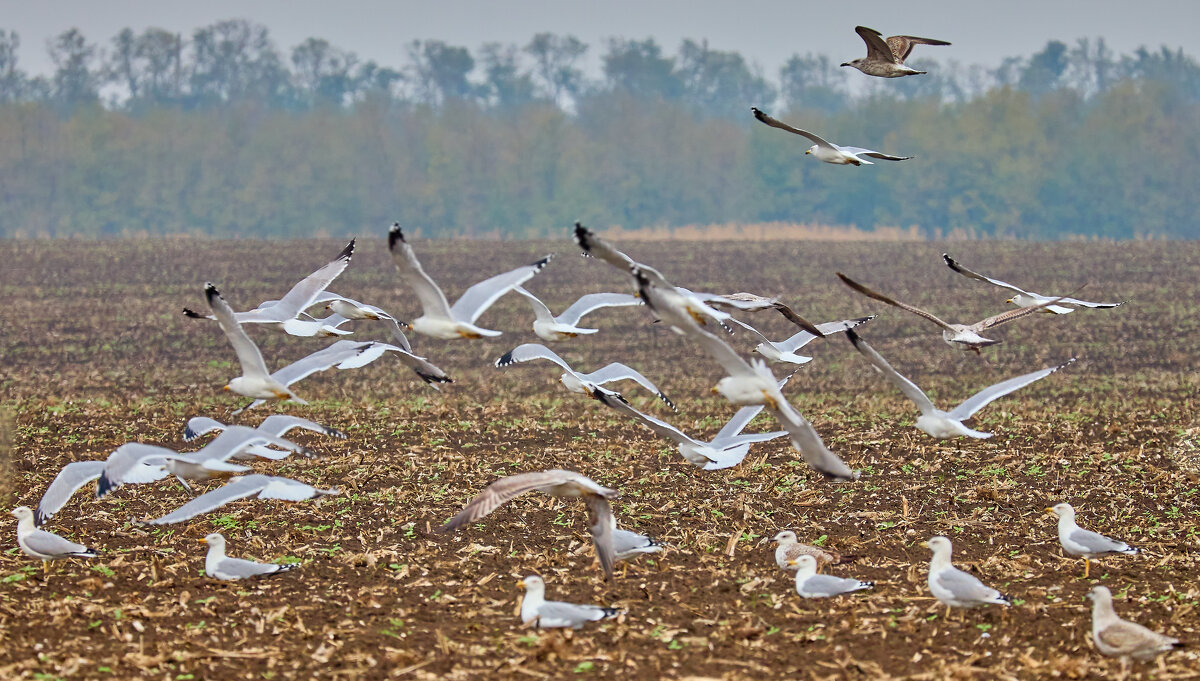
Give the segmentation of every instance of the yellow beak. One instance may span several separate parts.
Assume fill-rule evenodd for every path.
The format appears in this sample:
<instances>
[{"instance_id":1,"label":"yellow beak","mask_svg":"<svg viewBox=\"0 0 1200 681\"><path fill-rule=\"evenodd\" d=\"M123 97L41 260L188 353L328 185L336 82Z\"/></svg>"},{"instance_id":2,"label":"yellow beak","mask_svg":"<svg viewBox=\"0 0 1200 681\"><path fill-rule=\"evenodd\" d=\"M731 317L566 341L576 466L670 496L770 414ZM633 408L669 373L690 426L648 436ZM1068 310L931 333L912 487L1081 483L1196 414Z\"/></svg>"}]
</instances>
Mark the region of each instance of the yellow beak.
<instances>
[{"instance_id":1,"label":"yellow beak","mask_svg":"<svg viewBox=\"0 0 1200 681\"><path fill-rule=\"evenodd\" d=\"M811 149L807 150L805 152L806 155L813 153L811 151Z\"/></svg>"},{"instance_id":2,"label":"yellow beak","mask_svg":"<svg viewBox=\"0 0 1200 681\"><path fill-rule=\"evenodd\" d=\"M796 560L787 560L787 565L791 566L795 566L798 564Z\"/></svg>"},{"instance_id":3,"label":"yellow beak","mask_svg":"<svg viewBox=\"0 0 1200 681\"><path fill-rule=\"evenodd\" d=\"M205 544L207 543L207 540L204 538L202 538L197 540L198 543Z\"/></svg>"},{"instance_id":4,"label":"yellow beak","mask_svg":"<svg viewBox=\"0 0 1200 681\"><path fill-rule=\"evenodd\" d=\"M525 588L526 586L526 582L525 584L524 580L519 580L515 585L519 588Z\"/></svg>"},{"instance_id":5,"label":"yellow beak","mask_svg":"<svg viewBox=\"0 0 1200 681\"><path fill-rule=\"evenodd\" d=\"M226 384L222 389L228 391L231 390L229 386L227 385Z\"/></svg>"},{"instance_id":6,"label":"yellow beak","mask_svg":"<svg viewBox=\"0 0 1200 681\"><path fill-rule=\"evenodd\" d=\"M1048 507L1044 509L1045 512L1049 514L1056 514L1053 508Z\"/></svg>"}]
</instances>

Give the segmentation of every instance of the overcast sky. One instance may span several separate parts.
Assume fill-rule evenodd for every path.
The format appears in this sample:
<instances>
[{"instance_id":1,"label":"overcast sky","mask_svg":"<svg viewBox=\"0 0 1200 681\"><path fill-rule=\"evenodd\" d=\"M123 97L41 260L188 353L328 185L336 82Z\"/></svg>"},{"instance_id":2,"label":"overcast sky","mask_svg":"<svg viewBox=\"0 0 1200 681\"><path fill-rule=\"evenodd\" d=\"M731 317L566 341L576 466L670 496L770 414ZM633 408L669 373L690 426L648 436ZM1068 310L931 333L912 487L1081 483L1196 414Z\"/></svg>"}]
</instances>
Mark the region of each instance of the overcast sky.
<instances>
[{"instance_id":1,"label":"overcast sky","mask_svg":"<svg viewBox=\"0 0 1200 681\"><path fill-rule=\"evenodd\" d=\"M415 39L437 39L474 49L486 41L525 44L534 33L545 31L574 35L590 45L591 71L596 74L605 38L654 38L672 54L684 38L707 39L714 49L739 51L772 77L791 54L813 52L847 60L866 53L853 27L859 23L889 34L904 33L952 41L950 48L922 48L921 56L994 66L1007 56L1029 55L1054 38L1070 43L1081 37L1103 37L1116 53L1126 53L1141 45L1179 47L1190 53L1200 21L1200 2L1193 0L1006 0L997 3L966 0L867 0L815 2L796 0L751 0L739 2L704 0L342 0L337 3L305 0L0 0L0 28L16 30L21 37L20 67L33 74L52 71L45 48L47 38L76 26L92 41L106 46L119 29L159 27L189 35L193 29L224 19L243 18L266 25L283 54L308 37L318 37L384 65L404 64L404 46Z\"/></svg>"}]
</instances>

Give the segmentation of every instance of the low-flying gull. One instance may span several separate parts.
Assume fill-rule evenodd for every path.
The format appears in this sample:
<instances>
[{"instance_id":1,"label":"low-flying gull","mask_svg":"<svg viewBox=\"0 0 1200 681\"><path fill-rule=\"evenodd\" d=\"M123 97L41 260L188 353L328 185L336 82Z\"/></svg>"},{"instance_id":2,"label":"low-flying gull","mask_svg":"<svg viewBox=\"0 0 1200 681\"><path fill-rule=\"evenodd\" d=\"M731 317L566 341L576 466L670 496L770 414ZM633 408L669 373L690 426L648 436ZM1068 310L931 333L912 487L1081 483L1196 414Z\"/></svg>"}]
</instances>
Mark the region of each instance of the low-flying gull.
<instances>
[{"instance_id":1,"label":"low-flying gull","mask_svg":"<svg viewBox=\"0 0 1200 681\"><path fill-rule=\"evenodd\" d=\"M840 64L844 67L852 67L869 76L892 78L914 75L922 75L928 72L917 70L903 64L915 45L948 46L950 42L912 36L891 36L884 39L879 31L862 26L856 26L855 31L865 42L868 56Z\"/></svg>"},{"instance_id":2,"label":"low-flying gull","mask_svg":"<svg viewBox=\"0 0 1200 681\"><path fill-rule=\"evenodd\" d=\"M818 598L831 597L861 590L870 589L875 586L875 582L817 574L817 559L811 555L801 555L796 558L788 560L788 566L796 569L795 580L795 587L797 592L801 597L810 598Z\"/></svg>"},{"instance_id":3,"label":"low-flying gull","mask_svg":"<svg viewBox=\"0 0 1200 681\"><path fill-rule=\"evenodd\" d=\"M21 506L14 509L11 514L18 519L17 530L17 540L21 551L30 557L40 559L43 563L43 571L47 570L45 565L51 560L70 557L98 557L97 553L85 546L65 539L55 534L39 529L35 526L33 512L27 507Z\"/></svg>"},{"instance_id":4,"label":"low-flying gull","mask_svg":"<svg viewBox=\"0 0 1200 681\"><path fill-rule=\"evenodd\" d=\"M346 439L346 434L337 429L320 425L310 420L295 416L280 414L274 414L267 417L253 429L277 437L282 437L295 428L299 428L339 439ZM211 432L225 429L227 425L209 417L198 416L190 419L187 423L183 436L184 442L189 442Z\"/></svg>"},{"instance_id":5,"label":"low-flying gull","mask_svg":"<svg viewBox=\"0 0 1200 681\"><path fill-rule=\"evenodd\" d=\"M934 323L943 329L942 335L945 342L953 347L967 348L979 354L981 348L1000 343L1001 341L984 338L979 333L991 328L1031 314L1059 299L1055 299L1042 305L1011 310L990 317L970 325L948 323L928 312L916 307L902 303L882 294L876 292L856 282L840 272L836 275L849 287L871 298L917 315Z\"/></svg>"},{"instance_id":6,"label":"low-flying gull","mask_svg":"<svg viewBox=\"0 0 1200 681\"><path fill-rule=\"evenodd\" d=\"M244 466L229 463L226 457L207 457L202 453L182 454L167 448L135 442L121 445L108 456L98 478L96 493L96 499L102 498L125 484L143 484L157 481L167 474L174 474L183 486L190 491L185 479L200 480L230 476L250 469ZM61 507L61 503L51 504L50 508Z\"/></svg>"},{"instance_id":7,"label":"low-flying gull","mask_svg":"<svg viewBox=\"0 0 1200 681\"><path fill-rule=\"evenodd\" d=\"M226 548L226 539L219 533L211 533L199 541L207 544L209 548L205 560L205 575L220 580L232 581L261 576L276 575L300 567L300 563L279 564L271 563L262 563L250 560L228 557L225 552Z\"/></svg>"},{"instance_id":8,"label":"low-flying gull","mask_svg":"<svg viewBox=\"0 0 1200 681\"><path fill-rule=\"evenodd\" d=\"M521 618L524 625L540 628L566 628L579 629L588 622L616 617L624 612L620 609L590 605L582 605L558 601L545 601L545 584L542 578L534 575L517 582L517 587L525 589L525 593L521 607Z\"/></svg>"},{"instance_id":9,"label":"low-flying gull","mask_svg":"<svg viewBox=\"0 0 1200 681\"><path fill-rule=\"evenodd\" d=\"M981 439L991 438L993 434L972 429L964 425L963 421L969 419L978 411L995 400L1043 378L1073 363L1076 358L1071 358L1061 364L1008 379L981 390L948 412L936 408L929 397L913 382L897 372L887 361L853 330L846 330L846 335L857 350L866 357L875 368L917 406L921 413L915 424L916 428L935 438L948 438L964 436Z\"/></svg>"},{"instance_id":10,"label":"low-flying gull","mask_svg":"<svg viewBox=\"0 0 1200 681\"><path fill-rule=\"evenodd\" d=\"M584 295L560 314L555 316L544 302L522 287L518 286L512 290L528 300L535 314L532 331L539 337L548 341L560 341L578 336L597 333L598 329L578 327L582 317L596 310L608 307L621 307L641 305L642 301L632 294L614 293L595 293Z\"/></svg>"},{"instance_id":11,"label":"low-flying gull","mask_svg":"<svg viewBox=\"0 0 1200 681\"><path fill-rule=\"evenodd\" d=\"M182 522L211 511L233 501L255 496L260 499L276 499L288 501L301 501L320 496L338 494L338 490L328 489L319 489L289 478L256 474L234 478L220 488L208 492L193 499L177 509L159 518L144 521L148 524L158 525Z\"/></svg>"},{"instance_id":12,"label":"low-flying gull","mask_svg":"<svg viewBox=\"0 0 1200 681\"><path fill-rule=\"evenodd\" d=\"M547 360L556 364L565 370L560 379L566 388L572 392L593 395L594 389L607 383L624 380L632 380L653 393L672 409L676 409L674 403L653 383L639 372L621 363L611 363L596 371L585 374L575 371L569 364L553 351L543 345L530 343L518 346L503 355L495 361L495 367L506 367L518 363L541 359Z\"/></svg>"},{"instance_id":13,"label":"low-flying gull","mask_svg":"<svg viewBox=\"0 0 1200 681\"><path fill-rule=\"evenodd\" d=\"M269 374L258 346L251 340L243 328L234 318L233 312L212 283L205 283L205 293L214 315L235 351L241 366L242 375L231 380L225 388L241 395L261 400L290 399L302 404L308 404L290 390L287 384L280 381Z\"/></svg>"},{"instance_id":14,"label":"low-flying gull","mask_svg":"<svg viewBox=\"0 0 1200 681\"><path fill-rule=\"evenodd\" d=\"M323 323L314 327L312 323L297 319L307 309L317 303L317 298L348 266L354 250L355 240L351 241L336 258L292 287L281 300L266 301L253 310L231 314L233 319L240 324L267 324L285 331L292 335L311 336L319 332L323 335L341 335L336 323L330 324L328 329L323 329ZM202 315L185 307L184 314L189 317L213 319L216 315Z\"/></svg>"},{"instance_id":15,"label":"low-flying gull","mask_svg":"<svg viewBox=\"0 0 1200 681\"><path fill-rule=\"evenodd\" d=\"M1141 625L1120 618L1114 611L1111 592L1106 586L1094 586L1086 596L1093 601L1092 614L1092 636L1097 647L1102 654L1121 657L1123 662L1128 658L1140 660L1151 660L1174 649L1183 647L1183 643L1178 639L1157 633Z\"/></svg>"},{"instance_id":16,"label":"low-flying gull","mask_svg":"<svg viewBox=\"0 0 1200 681\"><path fill-rule=\"evenodd\" d=\"M652 537L617 527L615 517L613 515L610 529L612 536L612 542L614 554L614 562L619 562L638 555L661 552L666 545Z\"/></svg>"},{"instance_id":17,"label":"low-flying gull","mask_svg":"<svg viewBox=\"0 0 1200 681\"><path fill-rule=\"evenodd\" d=\"M897 156L859 147L841 146L827 141L816 134L791 126L776 119L755 107L750 108L756 119L767 125L807 138L814 143L804 154L810 154L820 161L832 164L860 166L864 164L873 165L866 157L892 161L912 160L913 156Z\"/></svg>"},{"instance_id":18,"label":"low-flying gull","mask_svg":"<svg viewBox=\"0 0 1200 681\"><path fill-rule=\"evenodd\" d=\"M436 388L435 383L453 382L442 370L424 358L406 351L401 347L377 341L360 341L340 340L291 364L286 366L270 375L273 380L288 386L313 374L336 367L340 370L359 368L376 360L388 352L394 352L400 360L414 370L423 381ZM245 407L234 412L235 415L263 404L266 400L258 399Z\"/></svg>"},{"instance_id":19,"label":"low-flying gull","mask_svg":"<svg viewBox=\"0 0 1200 681\"><path fill-rule=\"evenodd\" d=\"M615 556L612 531L615 526L609 499L617 497L617 491L600 485L589 478L573 471L559 470L542 471L518 474L502 478L490 484L461 511L435 531L440 533L449 532L481 519L508 501L526 492L539 491L552 496L567 498L582 498L588 510L589 530L592 536L598 559L607 577L611 579Z\"/></svg>"},{"instance_id":20,"label":"low-flying gull","mask_svg":"<svg viewBox=\"0 0 1200 681\"><path fill-rule=\"evenodd\" d=\"M412 248L405 240L399 224L395 222L389 231L389 249L396 267L416 295L422 308L422 314L410 323L415 332L443 340L502 335L499 331L481 328L474 323L482 313L506 293L537 275L551 259L549 255L533 263L487 279L468 288L451 307L444 293L423 269Z\"/></svg>"},{"instance_id":21,"label":"low-flying gull","mask_svg":"<svg viewBox=\"0 0 1200 681\"><path fill-rule=\"evenodd\" d=\"M770 361L801 365L811 361L812 357L796 354L796 351L816 339L841 331L854 328L875 318L875 314L870 316L816 325L815 330L820 332L819 336L807 331L800 331L783 341L773 342L755 328L739 320L731 318L729 321L749 332L760 341L753 350Z\"/></svg>"},{"instance_id":22,"label":"low-flying gull","mask_svg":"<svg viewBox=\"0 0 1200 681\"><path fill-rule=\"evenodd\" d=\"M943 536L935 536L924 543L933 553L929 566L928 586L933 596L947 607L947 617L951 607L970 608L988 604L1011 605L1010 599L994 589L985 585L975 577L954 567L952 563L952 546L950 540Z\"/></svg>"},{"instance_id":23,"label":"low-flying gull","mask_svg":"<svg viewBox=\"0 0 1200 681\"><path fill-rule=\"evenodd\" d=\"M1117 553L1136 556L1140 551L1124 542L1111 539L1095 532L1080 528L1075 522L1075 511L1071 505L1064 502L1045 509L1045 511L1058 517L1057 531L1059 540L1064 551L1069 554L1083 557L1085 568L1083 577L1088 578L1090 570L1090 559L1101 555Z\"/></svg>"},{"instance_id":24,"label":"low-flying gull","mask_svg":"<svg viewBox=\"0 0 1200 681\"><path fill-rule=\"evenodd\" d=\"M747 292L739 292L730 294L714 295L706 301L717 307L729 307L745 311L772 309L777 311L786 319L811 334L819 336L821 333L818 327L812 324L795 312L791 307L775 298L770 298Z\"/></svg>"},{"instance_id":25,"label":"low-flying gull","mask_svg":"<svg viewBox=\"0 0 1200 681\"><path fill-rule=\"evenodd\" d=\"M687 435L677 428L657 418L639 411L626 401L620 394L597 387L591 391L592 396L607 406L624 413L656 433L673 441L683 458L692 464L705 470L718 470L738 465L747 456L751 444L771 440L788 435L786 431L741 435L741 432L762 409L763 405L747 406L739 410L711 441L705 442ZM780 387L787 382L786 378L780 382Z\"/></svg>"},{"instance_id":26,"label":"low-flying gull","mask_svg":"<svg viewBox=\"0 0 1200 681\"><path fill-rule=\"evenodd\" d=\"M815 559L815 570L819 572L822 567L832 564L839 564L853 560L857 556L844 556L837 552L806 544L800 543L794 531L786 530L776 534L772 540L778 544L775 550L775 562L783 570L796 570L796 565L792 562L803 556L809 556Z\"/></svg>"},{"instance_id":27,"label":"low-flying gull","mask_svg":"<svg viewBox=\"0 0 1200 681\"><path fill-rule=\"evenodd\" d=\"M406 322L398 319L381 308L346 297L326 290L315 299L315 303L324 303L326 309L333 313L331 316L339 320L354 321L368 320L381 322L385 325L395 341L405 350L411 352L411 345L403 330L411 330L411 326Z\"/></svg>"},{"instance_id":28,"label":"low-flying gull","mask_svg":"<svg viewBox=\"0 0 1200 681\"><path fill-rule=\"evenodd\" d=\"M985 282L1010 291L1015 294L1005 301L1020 307L1037 307L1044 312L1056 314L1067 314L1074 311L1073 306L1092 308L1113 308L1121 306L1125 302L1113 303L1101 303L1085 301L1070 297L1056 297L1046 296L1025 290L1005 282L982 275L964 267L947 254L943 252L942 257L949 268L971 279Z\"/></svg>"}]
</instances>

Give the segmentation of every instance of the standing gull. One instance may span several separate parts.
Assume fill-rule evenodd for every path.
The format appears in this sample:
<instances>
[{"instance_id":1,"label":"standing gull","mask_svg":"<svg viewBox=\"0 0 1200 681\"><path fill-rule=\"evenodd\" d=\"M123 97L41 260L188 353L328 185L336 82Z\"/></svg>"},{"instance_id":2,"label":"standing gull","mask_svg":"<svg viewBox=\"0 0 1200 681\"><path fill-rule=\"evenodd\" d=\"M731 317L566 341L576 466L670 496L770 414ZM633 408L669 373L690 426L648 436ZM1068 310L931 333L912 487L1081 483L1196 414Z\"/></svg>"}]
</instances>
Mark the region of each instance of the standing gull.
<instances>
[{"instance_id":1,"label":"standing gull","mask_svg":"<svg viewBox=\"0 0 1200 681\"><path fill-rule=\"evenodd\" d=\"M1099 303L1085 301L1070 297L1050 297L1028 291L1002 281L984 276L964 267L947 254L943 252L942 256L947 266L951 269L969 278L992 284L998 287L1006 289L1015 293L1006 302L1022 307L1039 307L1041 311L1056 314L1067 314L1074 311L1073 306L1092 308L1113 308L1121 306L1125 302L1115 303Z\"/></svg>"},{"instance_id":2,"label":"standing gull","mask_svg":"<svg viewBox=\"0 0 1200 681\"><path fill-rule=\"evenodd\" d=\"M1086 596L1093 601L1092 616L1092 634L1095 643L1100 652L1106 655L1121 657L1124 665L1129 657L1140 660L1151 660L1166 652L1183 646L1182 642L1175 638L1159 634L1141 625L1120 618L1114 611L1111 592L1106 586L1094 586Z\"/></svg>"},{"instance_id":3,"label":"standing gull","mask_svg":"<svg viewBox=\"0 0 1200 681\"><path fill-rule=\"evenodd\" d=\"M69 557L97 557L97 553L83 545L72 542L52 533L35 528L33 512L27 507L21 506L14 509L11 514L18 519L17 530L17 538L20 549L28 556L42 560L44 573L50 560Z\"/></svg>"},{"instance_id":4,"label":"standing gull","mask_svg":"<svg viewBox=\"0 0 1200 681\"><path fill-rule=\"evenodd\" d=\"M395 222L389 231L389 249L396 267L418 298L424 312L410 324L415 332L443 340L501 335L501 332L482 328L474 324L478 317L502 296L535 276L551 260L552 254L533 263L493 277L469 287L451 307L444 293L423 269L412 248L405 240L399 224Z\"/></svg>"},{"instance_id":5,"label":"standing gull","mask_svg":"<svg viewBox=\"0 0 1200 681\"><path fill-rule=\"evenodd\" d=\"M581 605L558 601L545 601L545 584L541 577L534 575L517 582L518 588L524 588L526 592L521 605L521 617L523 624L541 628L567 628L580 629L585 623L616 617L623 613L620 609L589 605Z\"/></svg>"},{"instance_id":6,"label":"standing gull","mask_svg":"<svg viewBox=\"0 0 1200 681\"><path fill-rule=\"evenodd\" d=\"M224 388L239 394L259 400L284 399L291 399L301 404L308 404L298 397L283 383L271 376L268 372L259 348L249 337L239 323L235 320L233 312L212 283L205 283L205 293L214 315L235 351L241 366L242 375L231 380Z\"/></svg>"},{"instance_id":7,"label":"standing gull","mask_svg":"<svg viewBox=\"0 0 1200 681\"><path fill-rule=\"evenodd\" d=\"M912 36L891 36L885 39L879 31L862 26L858 26L854 29L866 44L868 56L840 64L843 67L850 66L869 76L892 78L914 75L922 75L928 72L916 70L904 64L905 59L909 56L915 45L948 46L950 42Z\"/></svg>"},{"instance_id":8,"label":"standing gull","mask_svg":"<svg viewBox=\"0 0 1200 681\"><path fill-rule=\"evenodd\" d=\"M595 388L610 382L625 380L632 380L653 393L672 409L676 409L674 403L650 381L639 372L621 363L611 363L596 371L586 374L578 373L564 360L553 351L540 344L523 344L506 353L495 361L495 367L506 367L514 364L540 359L551 361L565 370L560 379L566 388L572 392L592 395Z\"/></svg>"},{"instance_id":9,"label":"standing gull","mask_svg":"<svg viewBox=\"0 0 1200 681\"><path fill-rule=\"evenodd\" d=\"M578 336L597 333L598 329L578 327L582 317L596 310L608 307L620 307L642 305L642 301L633 295L620 293L595 293L584 295L559 315L555 316L544 302L522 287L518 286L512 290L528 300L535 314L532 330L539 337L548 341L560 341Z\"/></svg>"},{"instance_id":10,"label":"standing gull","mask_svg":"<svg viewBox=\"0 0 1200 681\"><path fill-rule=\"evenodd\" d=\"M868 297L917 315L934 323L943 329L943 340L951 346L969 349L979 354L981 348L1000 343L999 341L981 337L980 332L1036 312L1042 307L1060 299L1055 299L1042 305L1017 309L998 314L970 325L952 324L944 321L932 314L914 306L902 303L859 284L842 273L837 271L837 276L849 287Z\"/></svg>"},{"instance_id":11,"label":"standing gull","mask_svg":"<svg viewBox=\"0 0 1200 681\"><path fill-rule=\"evenodd\" d=\"M611 522L612 541L614 554L614 562L619 562L638 555L661 552L666 545L654 538L630 530L620 529L616 524L614 515Z\"/></svg>"},{"instance_id":12,"label":"standing gull","mask_svg":"<svg viewBox=\"0 0 1200 681\"><path fill-rule=\"evenodd\" d=\"M936 408L928 396L913 382L897 372L891 365L852 330L847 329L846 335L857 350L866 357L875 368L900 389L903 394L916 404L921 414L914 426L932 437L941 439L964 436L981 439L991 438L993 434L974 430L964 425L963 421L969 419L979 410L991 402L1047 376L1073 363L1074 357L1061 364L1012 378L985 388L948 412Z\"/></svg>"},{"instance_id":13,"label":"standing gull","mask_svg":"<svg viewBox=\"0 0 1200 681\"><path fill-rule=\"evenodd\" d=\"M589 529L593 539L598 559L607 577L611 579L615 556L612 531L615 526L609 499L617 497L617 490L604 487L577 472L562 470L549 470L514 475L499 479L489 485L461 511L435 531L441 533L454 530L485 517L497 508L515 497L530 491L539 491L553 496L565 498L582 498L588 510Z\"/></svg>"},{"instance_id":14,"label":"standing gull","mask_svg":"<svg viewBox=\"0 0 1200 681\"><path fill-rule=\"evenodd\" d=\"M199 541L207 544L209 548L205 560L205 574L218 580L239 580L259 576L266 576L278 574L300 567L300 563L279 564L258 562L244 559L232 558L225 555L226 539L219 533L211 533Z\"/></svg>"},{"instance_id":15,"label":"standing gull","mask_svg":"<svg viewBox=\"0 0 1200 681\"><path fill-rule=\"evenodd\" d=\"M788 530L777 533L772 541L779 543L775 551L775 559L778 566L784 570L794 570L797 566L792 562L803 556L809 556L815 559L814 571L819 571L821 567L832 564L839 564L853 560L857 556L844 556L836 552L799 542L795 532Z\"/></svg>"},{"instance_id":16,"label":"standing gull","mask_svg":"<svg viewBox=\"0 0 1200 681\"><path fill-rule=\"evenodd\" d=\"M734 416L717 434L711 441L705 442L687 435L677 428L657 418L639 411L626 401L621 394L596 387L591 393L593 397L609 407L626 414L659 435L674 441L680 454L690 463L705 470L719 470L737 465L744 459L752 443L769 441L789 434L785 431L744 435L740 433L764 407L760 405L743 407ZM780 383L780 388L789 379L785 378Z\"/></svg>"},{"instance_id":17,"label":"standing gull","mask_svg":"<svg viewBox=\"0 0 1200 681\"><path fill-rule=\"evenodd\" d=\"M774 118L755 107L751 107L752 115L765 124L806 138L815 143L804 152L813 155L816 159L831 164L860 166L864 164L872 166L872 162L862 157L869 157L883 160L900 161L912 159L912 156L895 156L864 148L838 145L827 141L815 134L786 124Z\"/></svg>"},{"instance_id":18,"label":"standing gull","mask_svg":"<svg viewBox=\"0 0 1200 681\"><path fill-rule=\"evenodd\" d=\"M924 543L933 553L930 563L928 578L928 586L932 594L943 604L947 606L947 618L951 607L971 608L988 604L1011 605L1010 599L994 589L985 585L975 577L954 567L951 562L952 548L950 540L943 536L935 536Z\"/></svg>"},{"instance_id":19,"label":"standing gull","mask_svg":"<svg viewBox=\"0 0 1200 681\"><path fill-rule=\"evenodd\" d=\"M330 325L327 329L298 318L305 310L318 302L318 297L347 267L354 251L355 239L351 241L336 258L292 287L281 300L266 301L253 310L231 314L233 319L240 324L262 323L280 328L292 335L311 336L319 331L327 335L343 334L336 329L337 324ZM214 319L215 315L204 316L185 307L184 314L189 317Z\"/></svg>"},{"instance_id":20,"label":"standing gull","mask_svg":"<svg viewBox=\"0 0 1200 681\"><path fill-rule=\"evenodd\" d=\"M788 565L796 569L795 580L795 587L798 594L806 598L818 598L835 596L875 587L875 582L817 574L817 559L811 555L802 555L788 561Z\"/></svg>"},{"instance_id":21,"label":"standing gull","mask_svg":"<svg viewBox=\"0 0 1200 681\"><path fill-rule=\"evenodd\" d=\"M148 524L158 525L182 522L211 511L233 501L253 496L262 499L276 499L288 501L301 501L321 496L338 494L338 490L328 489L319 489L298 481L283 477L253 474L235 478L223 486L199 496L173 511L161 517L145 521Z\"/></svg>"},{"instance_id":22,"label":"standing gull","mask_svg":"<svg viewBox=\"0 0 1200 681\"><path fill-rule=\"evenodd\" d=\"M1075 522L1075 511L1071 505L1064 502L1045 509L1046 513L1057 515L1059 520L1057 525L1058 537L1064 551L1071 555L1082 557L1085 565L1084 578L1088 578L1090 570L1090 559L1102 555L1116 553L1136 556L1141 551L1123 542L1114 540L1094 532L1080 528Z\"/></svg>"}]
</instances>

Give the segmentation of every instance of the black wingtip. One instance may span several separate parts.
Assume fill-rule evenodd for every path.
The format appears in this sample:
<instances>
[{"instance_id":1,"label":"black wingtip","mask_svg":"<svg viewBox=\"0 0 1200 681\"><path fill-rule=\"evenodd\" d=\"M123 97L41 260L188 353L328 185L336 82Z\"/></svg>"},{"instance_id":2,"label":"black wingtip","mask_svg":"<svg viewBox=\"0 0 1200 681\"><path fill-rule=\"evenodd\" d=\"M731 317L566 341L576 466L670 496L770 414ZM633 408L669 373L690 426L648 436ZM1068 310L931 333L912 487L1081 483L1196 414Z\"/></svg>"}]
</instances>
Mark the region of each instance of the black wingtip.
<instances>
[{"instance_id":1,"label":"black wingtip","mask_svg":"<svg viewBox=\"0 0 1200 681\"><path fill-rule=\"evenodd\" d=\"M530 265L535 268L535 272L539 272L543 268L552 260L555 255L556 254L552 253L547 255L539 260Z\"/></svg>"},{"instance_id":2,"label":"black wingtip","mask_svg":"<svg viewBox=\"0 0 1200 681\"><path fill-rule=\"evenodd\" d=\"M349 261L353 254L356 242L356 238L352 238L348 244L339 254L335 260L339 260L343 259Z\"/></svg>"},{"instance_id":3,"label":"black wingtip","mask_svg":"<svg viewBox=\"0 0 1200 681\"><path fill-rule=\"evenodd\" d=\"M426 384L443 383L453 383L452 379L447 376L433 374L414 369L414 370L418 375Z\"/></svg>"},{"instance_id":4,"label":"black wingtip","mask_svg":"<svg viewBox=\"0 0 1200 681\"><path fill-rule=\"evenodd\" d=\"M406 243L399 223L395 222L389 229L388 238L388 242L389 250L394 250L397 242Z\"/></svg>"},{"instance_id":5,"label":"black wingtip","mask_svg":"<svg viewBox=\"0 0 1200 681\"><path fill-rule=\"evenodd\" d=\"M186 442L196 439L199 435L190 427L186 427L183 436L183 440Z\"/></svg>"},{"instance_id":6,"label":"black wingtip","mask_svg":"<svg viewBox=\"0 0 1200 681\"><path fill-rule=\"evenodd\" d=\"M508 351L494 362L494 366L499 367L503 367L510 366L515 363L513 356L513 351Z\"/></svg>"},{"instance_id":7,"label":"black wingtip","mask_svg":"<svg viewBox=\"0 0 1200 681\"><path fill-rule=\"evenodd\" d=\"M676 405L668 396L661 392L660 391L657 395L659 399L663 402L671 409L676 413L679 411Z\"/></svg>"},{"instance_id":8,"label":"black wingtip","mask_svg":"<svg viewBox=\"0 0 1200 681\"><path fill-rule=\"evenodd\" d=\"M861 339L855 331L851 328L847 328L844 332L849 341L858 349Z\"/></svg>"},{"instance_id":9,"label":"black wingtip","mask_svg":"<svg viewBox=\"0 0 1200 681\"><path fill-rule=\"evenodd\" d=\"M111 480L107 477L106 473L102 473L97 481L96 498L99 499L105 496L112 491L114 487Z\"/></svg>"},{"instance_id":10,"label":"black wingtip","mask_svg":"<svg viewBox=\"0 0 1200 681\"><path fill-rule=\"evenodd\" d=\"M187 317L197 319L203 319L205 316L198 313L188 308L183 308L182 313Z\"/></svg>"},{"instance_id":11,"label":"black wingtip","mask_svg":"<svg viewBox=\"0 0 1200 681\"><path fill-rule=\"evenodd\" d=\"M751 110L755 118L760 121L765 122L764 119L766 115L764 112L756 107L751 107Z\"/></svg>"},{"instance_id":12,"label":"black wingtip","mask_svg":"<svg viewBox=\"0 0 1200 681\"><path fill-rule=\"evenodd\" d=\"M220 293L214 285L210 282L206 282L204 288L206 298L211 306L214 299L222 297Z\"/></svg>"},{"instance_id":13,"label":"black wingtip","mask_svg":"<svg viewBox=\"0 0 1200 681\"><path fill-rule=\"evenodd\" d=\"M324 427L323 433L328 436L333 437L337 439L347 439L347 434L339 429L328 427Z\"/></svg>"},{"instance_id":14,"label":"black wingtip","mask_svg":"<svg viewBox=\"0 0 1200 681\"><path fill-rule=\"evenodd\" d=\"M586 255L590 248L590 240L593 235L589 229L584 226L581 222L577 221L574 228L574 237L576 242L585 253Z\"/></svg>"},{"instance_id":15,"label":"black wingtip","mask_svg":"<svg viewBox=\"0 0 1200 681\"><path fill-rule=\"evenodd\" d=\"M34 522L35 526L40 527L54 514L50 513L46 513L42 511L40 507L34 511Z\"/></svg>"}]
</instances>

